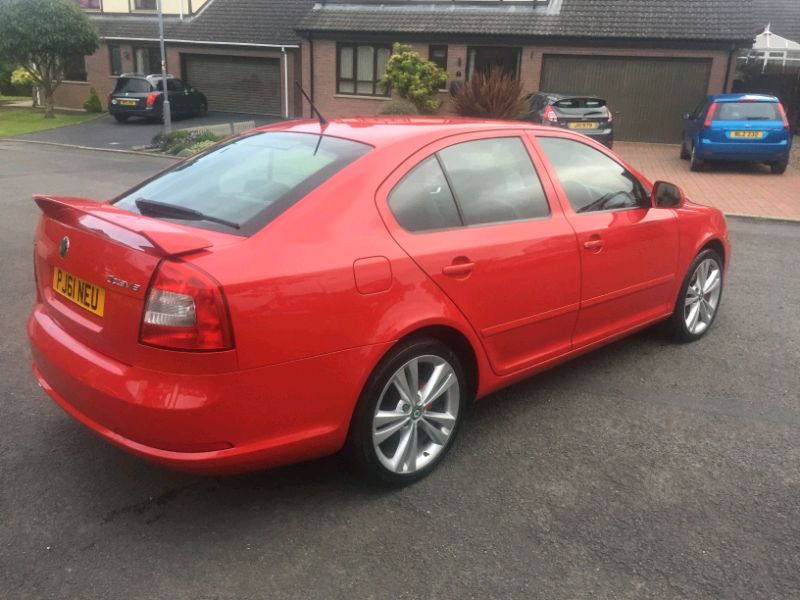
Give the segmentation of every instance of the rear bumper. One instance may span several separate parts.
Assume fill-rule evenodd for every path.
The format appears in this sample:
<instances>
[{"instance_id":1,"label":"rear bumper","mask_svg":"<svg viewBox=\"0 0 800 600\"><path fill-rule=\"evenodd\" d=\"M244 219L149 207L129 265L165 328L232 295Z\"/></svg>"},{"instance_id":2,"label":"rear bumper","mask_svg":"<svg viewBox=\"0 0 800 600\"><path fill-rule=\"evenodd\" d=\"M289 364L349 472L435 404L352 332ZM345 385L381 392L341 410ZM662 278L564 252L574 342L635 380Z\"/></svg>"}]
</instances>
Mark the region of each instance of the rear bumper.
<instances>
[{"instance_id":1,"label":"rear bumper","mask_svg":"<svg viewBox=\"0 0 800 600\"><path fill-rule=\"evenodd\" d=\"M61 329L38 304L27 322L33 358L33 371L42 388L71 416L108 441L140 457L180 470L210 474L225 474L281 465L315 458L337 452L344 444L351 415L369 369L384 351L384 345L368 346L270 367L213 375L179 375L148 370L120 363L81 344Z\"/></svg>"},{"instance_id":2,"label":"rear bumper","mask_svg":"<svg viewBox=\"0 0 800 600\"><path fill-rule=\"evenodd\" d=\"M121 115L131 117L158 118L162 117L162 107L152 107L143 109L137 108L127 109L129 108L120 108L109 105L108 111L112 116Z\"/></svg>"},{"instance_id":3,"label":"rear bumper","mask_svg":"<svg viewBox=\"0 0 800 600\"><path fill-rule=\"evenodd\" d=\"M761 162L788 162L791 148L791 143L787 140L775 143L741 142L717 142L706 139L702 139L697 147L698 156L703 160L733 160Z\"/></svg>"}]
</instances>

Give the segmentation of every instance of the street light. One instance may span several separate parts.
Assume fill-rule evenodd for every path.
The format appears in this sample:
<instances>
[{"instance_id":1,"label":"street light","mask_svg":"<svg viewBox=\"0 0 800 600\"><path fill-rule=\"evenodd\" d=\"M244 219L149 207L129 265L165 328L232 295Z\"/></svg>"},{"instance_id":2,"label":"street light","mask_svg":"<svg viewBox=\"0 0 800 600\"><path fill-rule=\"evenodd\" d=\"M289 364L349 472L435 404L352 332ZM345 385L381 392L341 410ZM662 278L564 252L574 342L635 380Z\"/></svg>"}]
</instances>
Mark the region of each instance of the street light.
<instances>
[{"instance_id":1,"label":"street light","mask_svg":"<svg viewBox=\"0 0 800 600\"><path fill-rule=\"evenodd\" d=\"M167 83L166 60L163 15L162 4L163 0L157 0L158 4L159 30L159 34L161 58L162 88L163 98L163 114L164 132L167 133L171 132L171 110Z\"/></svg>"}]
</instances>

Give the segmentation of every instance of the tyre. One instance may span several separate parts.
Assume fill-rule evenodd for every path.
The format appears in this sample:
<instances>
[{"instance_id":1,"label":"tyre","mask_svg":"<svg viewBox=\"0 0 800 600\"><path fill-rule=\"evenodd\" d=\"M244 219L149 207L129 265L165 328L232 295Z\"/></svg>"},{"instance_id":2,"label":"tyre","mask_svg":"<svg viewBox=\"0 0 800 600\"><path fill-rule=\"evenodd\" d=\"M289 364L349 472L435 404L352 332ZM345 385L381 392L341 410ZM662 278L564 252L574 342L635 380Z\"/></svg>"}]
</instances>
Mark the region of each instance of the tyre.
<instances>
[{"instance_id":1,"label":"tyre","mask_svg":"<svg viewBox=\"0 0 800 600\"><path fill-rule=\"evenodd\" d=\"M672 333L680 342L692 342L698 340L708 332L716 317L720 304L724 282L724 273L722 259L714 250L708 249L701 252L693 261L683 282L670 322Z\"/></svg>"},{"instance_id":2,"label":"tyre","mask_svg":"<svg viewBox=\"0 0 800 600\"><path fill-rule=\"evenodd\" d=\"M685 140L681 142L680 157L683 160L689 160L691 156L689 152L686 147Z\"/></svg>"},{"instance_id":3,"label":"tyre","mask_svg":"<svg viewBox=\"0 0 800 600\"><path fill-rule=\"evenodd\" d=\"M435 339L418 339L399 346L390 352L381 362L370 377L359 399L348 435L348 450L354 465L364 477L374 482L396 486L408 485L421 479L433 471L450 449L463 419L469 400L469 386L461 362L451 349Z\"/></svg>"},{"instance_id":4,"label":"tyre","mask_svg":"<svg viewBox=\"0 0 800 600\"><path fill-rule=\"evenodd\" d=\"M125 123L128 121L129 117L128 115L116 114L113 115L116 121L120 123Z\"/></svg>"},{"instance_id":5,"label":"tyre","mask_svg":"<svg viewBox=\"0 0 800 600\"><path fill-rule=\"evenodd\" d=\"M770 167L772 174L780 175L785 173L788 167L788 163L770 163Z\"/></svg>"},{"instance_id":6,"label":"tyre","mask_svg":"<svg viewBox=\"0 0 800 600\"><path fill-rule=\"evenodd\" d=\"M199 112L198 110L197 116L206 116L208 112L208 107L207 103L204 102L200 107Z\"/></svg>"},{"instance_id":7,"label":"tyre","mask_svg":"<svg viewBox=\"0 0 800 600\"><path fill-rule=\"evenodd\" d=\"M704 166L704 162L697 157L697 152L695 146L693 146L689 159L690 161L690 170L696 172L702 170Z\"/></svg>"}]
</instances>

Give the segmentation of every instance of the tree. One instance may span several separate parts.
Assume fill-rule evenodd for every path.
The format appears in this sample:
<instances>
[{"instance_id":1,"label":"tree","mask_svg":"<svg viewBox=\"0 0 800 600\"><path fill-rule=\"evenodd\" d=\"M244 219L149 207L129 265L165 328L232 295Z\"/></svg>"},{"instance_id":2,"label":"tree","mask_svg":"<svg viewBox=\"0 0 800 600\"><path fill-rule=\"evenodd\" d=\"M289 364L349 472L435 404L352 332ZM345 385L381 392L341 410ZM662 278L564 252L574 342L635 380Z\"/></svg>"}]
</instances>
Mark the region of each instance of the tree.
<instances>
[{"instance_id":1,"label":"tree","mask_svg":"<svg viewBox=\"0 0 800 600\"><path fill-rule=\"evenodd\" d=\"M442 103L438 98L438 91L447 83L447 73L432 62L421 57L418 53L414 52L410 45L394 44L393 53L388 62L386 71L380 81L380 85L385 92L390 89L401 98L409 101L417 108L419 112L431 114L436 112Z\"/></svg>"},{"instance_id":2,"label":"tree","mask_svg":"<svg viewBox=\"0 0 800 600\"><path fill-rule=\"evenodd\" d=\"M69 59L90 55L97 50L100 40L98 30L72 0L0 0L0 55L10 62L20 64L30 75L34 85L41 90L45 109L45 118L53 118L54 93L63 79L63 66Z\"/></svg>"}]
</instances>

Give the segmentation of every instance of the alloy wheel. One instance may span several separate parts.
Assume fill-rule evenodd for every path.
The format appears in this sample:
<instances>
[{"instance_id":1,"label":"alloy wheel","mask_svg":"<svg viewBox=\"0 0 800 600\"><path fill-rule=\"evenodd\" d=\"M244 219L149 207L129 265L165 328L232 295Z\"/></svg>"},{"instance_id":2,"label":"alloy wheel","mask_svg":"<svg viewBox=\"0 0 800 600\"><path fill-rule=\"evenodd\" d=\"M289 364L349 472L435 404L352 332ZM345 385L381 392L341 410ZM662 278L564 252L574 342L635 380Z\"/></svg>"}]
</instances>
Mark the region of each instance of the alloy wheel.
<instances>
[{"instance_id":1,"label":"alloy wheel","mask_svg":"<svg viewBox=\"0 0 800 600\"><path fill-rule=\"evenodd\" d=\"M694 335L699 335L706 331L711 324L719 304L722 287L722 272L719 264L713 258L707 258L698 264L691 278L686 294L684 308L684 321L689 332Z\"/></svg>"},{"instance_id":2,"label":"alloy wheel","mask_svg":"<svg viewBox=\"0 0 800 600\"><path fill-rule=\"evenodd\" d=\"M372 442L377 456L382 465L393 473L404 475L411 474L423 469L437 457L448 445L456 425L460 407L460 393L458 377L452 365L441 357L433 355L424 355L412 359L399 368L391 377L381 393L372 420Z\"/></svg>"}]
</instances>

